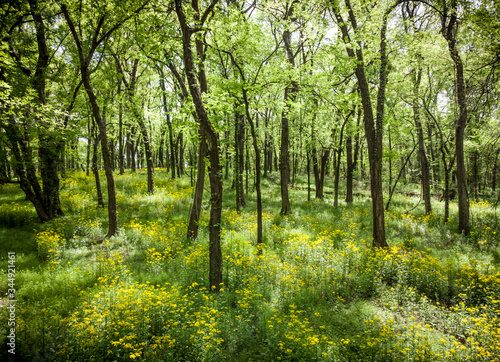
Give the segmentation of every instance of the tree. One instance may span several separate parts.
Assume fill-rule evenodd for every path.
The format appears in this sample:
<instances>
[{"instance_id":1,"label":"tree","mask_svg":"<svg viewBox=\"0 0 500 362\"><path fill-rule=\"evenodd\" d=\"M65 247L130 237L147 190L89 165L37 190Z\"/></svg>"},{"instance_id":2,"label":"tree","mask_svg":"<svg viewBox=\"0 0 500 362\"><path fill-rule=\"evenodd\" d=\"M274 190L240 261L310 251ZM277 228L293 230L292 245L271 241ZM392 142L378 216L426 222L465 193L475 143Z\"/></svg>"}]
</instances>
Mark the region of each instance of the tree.
<instances>
[{"instance_id":1,"label":"tree","mask_svg":"<svg viewBox=\"0 0 500 362\"><path fill-rule=\"evenodd\" d=\"M370 92L370 88L366 76L363 52L363 47L360 40L356 45L351 39L351 33L344 20L338 3L334 3L331 8L334 14L341 31L343 40L346 44L346 50L349 57L356 60L356 64L355 71L359 86L361 96L363 112L363 120L368 150L370 169L370 177L373 219L373 247L388 247L385 232L384 212L382 182L382 154L383 146L382 142L383 134L383 126L385 95L385 89L387 81L387 73L386 32L388 17L395 5L388 8L385 12L382 20L380 40L380 56L379 87L377 97L377 108L376 119L373 111ZM345 0L345 4L348 12L349 21L355 34L358 30L357 18L349 0Z\"/></svg>"},{"instance_id":2,"label":"tree","mask_svg":"<svg viewBox=\"0 0 500 362\"><path fill-rule=\"evenodd\" d=\"M0 49L2 56L2 64L0 70L3 121L1 125L5 132L13 157L13 167L23 191L34 206L40 220L44 222L63 215L60 204L58 170L61 152L64 142L63 114L57 112L47 101L47 75L49 71L51 50L47 38L46 17L54 16L50 6L44 15L42 11L42 6L38 0L29 0L28 4L8 3L2 14L2 23L0 33L9 48ZM39 168L42 181L40 186L35 170L36 162L33 158L32 137L38 139ZM33 28L25 26L30 22L34 24L34 34L30 34ZM36 59L29 59L31 52L36 53ZM23 33L28 32L27 38ZM34 69L30 68L34 63Z\"/></svg>"},{"instance_id":3,"label":"tree","mask_svg":"<svg viewBox=\"0 0 500 362\"><path fill-rule=\"evenodd\" d=\"M118 219L116 201L116 193L113 172L112 159L109 151L107 129L90 78L92 62L97 49L127 20L143 9L147 2L136 7L129 13L114 7L103 5L94 9L85 8L80 7L70 12L70 9L66 3L61 3L60 6L71 33L76 46L82 80L91 105L93 115L99 129L104 168L107 182L108 200L108 215L109 223L106 238L118 233ZM73 19L75 12L80 19L86 16L93 17L89 23L93 28L83 29L80 25L87 23L79 21L79 29L76 28ZM107 17L113 12L114 18L110 23L106 22ZM90 40L89 44L83 36L84 33L89 35ZM84 11L95 12L94 14L85 14Z\"/></svg>"},{"instance_id":4,"label":"tree","mask_svg":"<svg viewBox=\"0 0 500 362\"><path fill-rule=\"evenodd\" d=\"M210 261L209 280L210 290L217 292L220 290L220 285L222 282L222 255L220 242L220 238L222 207L222 194L223 190L222 175L222 168L220 164L219 154L220 150L218 138L218 135L211 122L204 105L200 83L196 75L195 63L192 49L191 40L192 36L197 32L201 31L211 13L218 1L216 0L212 1L202 14L200 11L198 1L191 2L191 9L194 13L194 26L189 24L185 14L181 0L175 0L175 10L177 14L182 33L183 53L183 57L185 70L190 92L197 116L201 126L201 130L206 138L208 151L211 195L210 201L211 207L209 225L210 242L209 255Z\"/></svg>"},{"instance_id":5,"label":"tree","mask_svg":"<svg viewBox=\"0 0 500 362\"><path fill-rule=\"evenodd\" d=\"M469 220L469 204L467 184L467 175L465 166L464 145L465 130L467 123L467 112L466 89L464 77L464 66L457 47L456 35L458 24L458 0L451 0L448 5L445 1L441 14L441 33L447 42L450 55L455 67L456 96L459 109L459 116L455 123L455 144L458 203L459 223L458 228L460 233L467 235L470 231Z\"/></svg>"}]
</instances>

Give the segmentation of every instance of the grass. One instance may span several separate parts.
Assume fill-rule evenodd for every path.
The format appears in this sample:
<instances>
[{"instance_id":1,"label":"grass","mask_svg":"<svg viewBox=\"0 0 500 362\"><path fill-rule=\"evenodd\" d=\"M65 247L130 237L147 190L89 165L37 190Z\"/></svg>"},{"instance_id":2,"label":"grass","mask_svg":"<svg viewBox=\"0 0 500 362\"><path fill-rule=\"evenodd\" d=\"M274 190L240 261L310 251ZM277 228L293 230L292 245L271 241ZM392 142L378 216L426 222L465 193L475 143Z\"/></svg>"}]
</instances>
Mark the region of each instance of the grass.
<instances>
[{"instance_id":1,"label":"grass","mask_svg":"<svg viewBox=\"0 0 500 362\"><path fill-rule=\"evenodd\" d=\"M395 195L385 219L390 250L371 249L371 203L367 197L357 197L351 206L343 203L335 210L331 199L307 201L307 190L290 190L293 216L279 216L278 184L264 179L264 255L256 255L255 193L246 194L247 205L239 215L234 209L234 190L226 183L222 224L223 282L221 293L217 295L208 292L208 203L204 201L198 241L188 241L185 237L193 190L188 179L171 180L165 169L155 172L156 195L147 195L146 175L143 171L116 177L118 207L121 233L99 245L93 243L107 232L106 209L97 208L93 180L80 172L68 174L62 182L61 199L65 217L40 225L32 208L15 185L3 185L0 199L1 273L7 275L7 252L16 252L16 359L21 360L67 360L234 361L435 361L494 361L500 357L500 255L498 222L493 204L486 202L472 202L472 234L467 237L456 234L456 204L451 204L452 219L447 224L442 220L443 204L433 200L434 214L424 215L422 205L409 212L419 200L415 196ZM2 360L13 357L7 352L6 329L2 329L0 353ZM0 290L4 302L9 287L6 278L0 278ZM0 310L1 323L6 326L8 317L6 307Z\"/></svg>"}]
</instances>

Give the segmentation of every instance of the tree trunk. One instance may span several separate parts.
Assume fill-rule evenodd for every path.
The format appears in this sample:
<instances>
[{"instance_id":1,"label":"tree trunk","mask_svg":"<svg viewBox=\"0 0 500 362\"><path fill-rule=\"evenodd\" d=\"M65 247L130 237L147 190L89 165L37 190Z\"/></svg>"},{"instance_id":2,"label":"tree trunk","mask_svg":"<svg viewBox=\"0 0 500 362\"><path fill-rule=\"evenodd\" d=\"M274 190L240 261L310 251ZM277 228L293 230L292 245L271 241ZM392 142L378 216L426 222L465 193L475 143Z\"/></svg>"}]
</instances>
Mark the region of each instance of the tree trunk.
<instances>
[{"instance_id":1,"label":"tree trunk","mask_svg":"<svg viewBox=\"0 0 500 362\"><path fill-rule=\"evenodd\" d=\"M339 186L341 158L342 153L343 137L345 127L347 123L355 111L355 107L346 117L341 127L339 143L336 151L337 157L334 170L334 208L338 208L338 202Z\"/></svg>"},{"instance_id":2,"label":"tree trunk","mask_svg":"<svg viewBox=\"0 0 500 362\"><path fill-rule=\"evenodd\" d=\"M421 175L422 191L425 207L425 213L428 214L432 212L431 204L430 181L430 169L428 160L426 155L424 143L423 129L420 120L420 109L418 101L419 97L419 88L421 80L422 71L419 66L418 70L414 70L413 83L414 83L412 104L414 121L417 129L418 143L419 147L420 165Z\"/></svg>"},{"instance_id":3,"label":"tree trunk","mask_svg":"<svg viewBox=\"0 0 500 362\"><path fill-rule=\"evenodd\" d=\"M118 134L119 142L118 158L119 167L119 171L120 175L124 175L124 154L123 133L123 108L121 96L121 82L119 79L118 86L118 93L120 97L119 102L119 136Z\"/></svg>"},{"instance_id":4,"label":"tree trunk","mask_svg":"<svg viewBox=\"0 0 500 362\"><path fill-rule=\"evenodd\" d=\"M456 40L457 12L458 7L457 0L452 0L450 8L450 14L448 14L446 8L442 16L442 26L441 33L448 43L448 47L451 58L455 66L455 77L457 100L459 108L459 117L455 124L455 141L457 186L458 196L458 232L468 236L470 230L469 221L469 203L467 185L467 175L465 166L464 147L464 138L467 119L466 88L464 78L464 70L463 63L456 46ZM445 23L448 19L448 24Z\"/></svg>"},{"instance_id":5,"label":"tree trunk","mask_svg":"<svg viewBox=\"0 0 500 362\"><path fill-rule=\"evenodd\" d=\"M184 147L183 132L182 129L179 133L179 146L178 173L178 177L181 177L184 173L185 164L184 163Z\"/></svg>"},{"instance_id":6,"label":"tree trunk","mask_svg":"<svg viewBox=\"0 0 500 362\"><path fill-rule=\"evenodd\" d=\"M207 145L205 136L202 130L200 124L199 132L200 140L200 144L198 158L197 181L196 179L195 191L191 210L190 219L188 225L187 235L188 239L194 240L198 238L199 221L201 213L201 208L203 196L205 175L205 163L204 159L207 154Z\"/></svg>"},{"instance_id":7,"label":"tree trunk","mask_svg":"<svg viewBox=\"0 0 500 362\"><path fill-rule=\"evenodd\" d=\"M32 150L26 143L26 138L22 137L13 119L9 119L5 126L6 136L9 141L11 151L13 155L13 159L12 160L15 173L19 179L20 186L29 201L34 205L37 215L42 222L50 221L50 219L46 211L42 196L42 191L37 179L32 157Z\"/></svg>"},{"instance_id":8,"label":"tree trunk","mask_svg":"<svg viewBox=\"0 0 500 362\"><path fill-rule=\"evenodd\" d=\"M494 162L493 164L492 179L492 183L491 185L492 189L492 193L495 193L496 189L497 176L498 164L498 157L500 153L500 148L498 148L495 154Z\"/></svg>"},{"instance_id":9,"label":"tree trunk","mask_svg":"<svg viewBox=\"0 0 500 362\"><path fill-rule=\"evenodd\" d=\"M87 131L88 135L86 151L86 176L89 177L91 165L91 155L92 139L93 137L91 132L90 119L87 123Z\"/></svg>"},{"instance_id":10,"label":"tree trunk","mask_svg":"<svg viewBox=\"0 0 500 362\"><path fill-rule=\"evenodd\" d=\"M377 115L376 119L374 118L369 85L366 78L364 64L362 48L361 44L353 49L348 29L346 24L343 19L339 8L334 5L332 9L340 26L344 41L347 45L346 49L348 56L357 60L356 70L355 71L359 86L361 95L363 111L363 115L370 167L370 175L373 221L373 247L388 247L386 239L385 232L382 175L382 141L383 129L382 124L384 111L385 93L385 88L387 80L387 60L385 34L387 25L388 11L384 14L383 25L381 31L381 50L380 81L377 99ZM351 25L356 33L357 23L353 12L348 2L348 12Z\"/></svg>"},{"instance_id":11,"label":"tree trunk","mask_svg":"<svg viewBox=\"0 0 500 362\"><path fill-rule=\"evenodd\" d=\"M347 162L346 169L346 200L345 198L346 203L353 203L353 172L354 170L353 166L352 147L352 136L348 136L346 140L346 164Z\"/></svg>"},{"instance_id":12,"label":"tree trunk","mask_svg":"<svg viewBox=\"0 0 500 362\"><path fill-rule=\"evenodd\" d=\"M59 192L59 181L58 168L60 160L60 152L64 141L47 129L42 129L39 135L39 142L40 172L43 187L42 192L42 201L48 218L51 219L63 215L60 205ZM49 63L49 51L46 43L45 26L39 5L38 0L29 0L30 11L33 19L36 32L38 56L35 73L31 80L34 88L37 92L38 99L37 100L40 105L46 104L46 74Z\"/></svg>"},{"instance_id":13,"label":"tree trunk","mask_svg":"<svg viewBox=\"0 0 500 362\"><path fill-rule=\"evenodd\" d=\"M83 54L83 47L77 31L74 26L73 22L67 9L65 4L61 4L61 9L68 24L76 45L79 57L80 65L81 77L91 105L93 114L99 128L101 141L101 147L105 172L107 181L108 199L108 216L109 222L108 231L106 238L110 237L118 233L118 222L116 200L115 184L112 169L112 162L109 151L106 124L101 115L97 100L90 81L90 74L89 70L90 62L98 45L97 40L98 32L94 36L91 48L86 56ZM104 17L97 20L102 24L104 21Z\"/></svg>"},{"instance_id":14,"label":"tree trunk","mask_svg":"<svg viewBox=\"0 0 500 362\"><path fill-rule=\"evenodd\" d=\"M209 223L209 238L210 242L209 253L210 264L209 271L209 279L210 291L219 292L222 281L222 255L220 241L223 184L222 181L222 168L220 164L219 154L220 150L218 136L213 126L208 117L204 104L202 94L202 90L199 79L196 78L194 59L191 47L191 38L195 29L187 24L181 0L175 0L175 8L182 32L184 66L192 99L199 122L207 141L207 147L210 164L209 172L211 196L210 200L211 208ZM200 72L204 74L203 59L199 67ZM207 15L212 9L209 7L204 15ZM215 6L217 1L213 1L211 7ZM201 42L196 44L202 46ZM203 15L202 19L207 19ZM196 18L200 15L197 13Z\"/></svg>"},{"instance_id":15,"label":"tree trunk","mask_svg":"<svg viewBox=\"0 0 500 362\"><path fill-rule=\"evenodd\" d=\"M235 164L235 173L234 178L235 182L236 204L236 209L239 214L241 207L245 206L245 198L243 190L243 175L244 153L244 115L236 111L235 118Z\"/></svg>"},{"instance_id":16,"label":"tree trunk","mask_svg":"<svg viewBox=\"0 0 500 362\"><path fill-rule=\"evenodd\" d=\"M297 96L298 90L298 85L296 81L292 80L289 85L286 86L284 96L285 106L282 112L281 123L280 175L281 177L280 181L282 205L280 213L282 215L288 215L292 214L292 211L289 198L288 187L290 180L289 139L289 124L292 108L292 102L294 102ZM293 67L295 67L295 55L292 48L292 34L288 28L283 31L283 40L285 47L288 63ZM292 18L294 10L293 5L291 5L288 10L286 16L287 19Z\"/></svg>"},{"instance_id":17,"label":"tree trunk","mask_svg":"<svg viewBox=\"0 0 500 362\"><path fill-rule=\"evenodd\" d=\"M98 167L98 154L99 138L100 140L99 134L96 129L94 119L93 121L92 131L93 137L93 149L92 166L92 170L94 175L96 186L97 199L98 207L104 207L104 204L102 192Z\"/></svg>"}]
</instances>

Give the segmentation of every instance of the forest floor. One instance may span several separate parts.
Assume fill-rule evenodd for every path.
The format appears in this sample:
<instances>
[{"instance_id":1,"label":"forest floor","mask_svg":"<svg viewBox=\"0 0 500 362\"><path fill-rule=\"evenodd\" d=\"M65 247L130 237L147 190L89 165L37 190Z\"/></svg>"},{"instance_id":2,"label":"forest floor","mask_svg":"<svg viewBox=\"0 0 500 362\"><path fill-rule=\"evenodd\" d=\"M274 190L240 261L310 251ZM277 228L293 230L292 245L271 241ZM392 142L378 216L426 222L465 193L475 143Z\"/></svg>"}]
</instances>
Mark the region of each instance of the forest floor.
<instances>
[{"instance_id":1,"label":"forest floor","mask_svg":"<svg viewBox=\"0 0 500 362\"><path fill-rule=\"evenodd\" d=\"M31 360L117 361L134 359L152 361L436 361L500 361L500 233L497 211L490 202L471 202L471 236L457 235L456 205L452 203L450 223L443 222L443 204L433 199L433 214L424 215L422 204L410 212L419 201L418 197L402 194L395 195L385 220L390 249L376 250L371 248L371 203L368 197L357 196L351 206L343 203L335 210L329 194L325 200L307 201L307 190L295 189L290 190L293 216L280 217L280 188L272 181L264 180L264 247L262 256L256 253L256 227L255 192L246 196L247 204L239 215L234 208L235 195L228 180L225 184L222 227L223 285L219 295L208 291L208 194L204 198L199 240L187 241L185 237L193 190L188 177L172 181L164 169L155 172L156 194L148 196L145 171L116 177L120 235L95 245L105 233L107 210L96 207L94 179L80 172L68 174L62 181L61 200L65 217L40 225L32 208L16 185L0 185L0 219L1 259L0 359ZM15 294L15 356L8 352L8 292L14 279ZM8 260L14 260L15 276L8 279Z\"/></svg>"}]
</instances>

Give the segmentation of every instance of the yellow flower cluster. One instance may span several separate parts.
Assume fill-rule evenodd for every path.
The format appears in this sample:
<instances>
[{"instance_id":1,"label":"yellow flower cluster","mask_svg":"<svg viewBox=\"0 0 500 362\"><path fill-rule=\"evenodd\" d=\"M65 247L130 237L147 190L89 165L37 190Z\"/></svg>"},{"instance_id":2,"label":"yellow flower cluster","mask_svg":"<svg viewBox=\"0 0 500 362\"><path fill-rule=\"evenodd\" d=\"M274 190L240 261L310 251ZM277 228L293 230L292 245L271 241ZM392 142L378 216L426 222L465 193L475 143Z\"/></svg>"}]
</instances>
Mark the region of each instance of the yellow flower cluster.
<instances>
[{"instance_id":1,"label":"yellow flower cluster","mask_svg":"<svg viewBox=\"0 0 500 362\"><path fill-rule=\"evenodd\" d=\"M205 290L200 290L195 283L185 288L166 284L164 286L120 281L112 285L101 284L97 290L87 294L84 302L67 318L63 322L68 326L71 339L84 351L90 351L95 357L104 356L109 359L132 359L151 360L160 356L173 358L176 353L200 355L208 355L223 342L217 324L221 314L214 306L214 298Z\"/></svg>"},{"instance_id":2,"label":"yellow flower cluster","mask_svg":"<svg viewBox=\"0 0 500 362\"><path fill-rule=\"evenodd\" d=\"M49 228L48 230L37 233L36 237L36 241L38 249L38 255L40 259L44 261L48 261L53 264L57 264L59 258L64 246L65 241L59 234Z\"/></svg>"}]
</instances>

